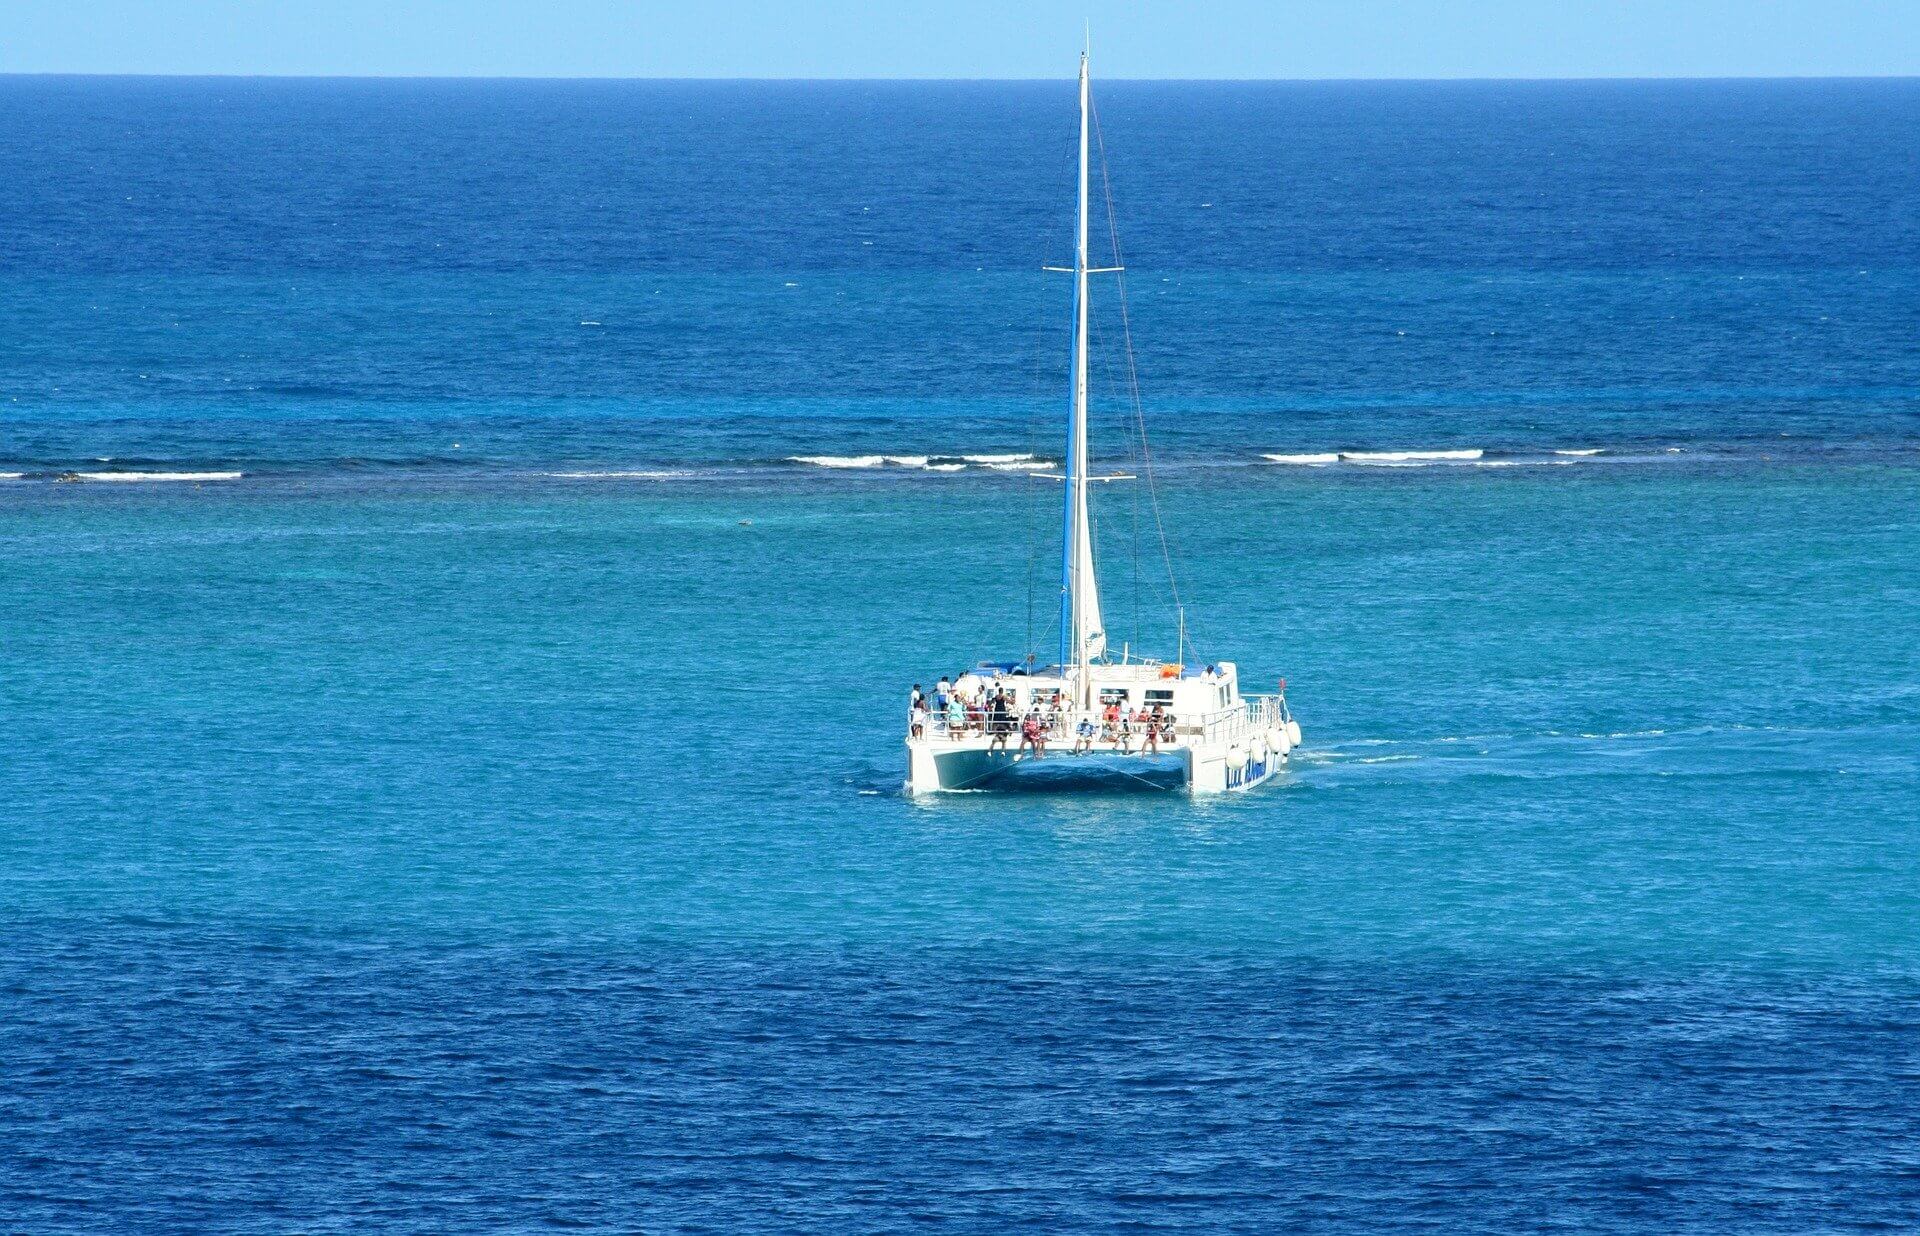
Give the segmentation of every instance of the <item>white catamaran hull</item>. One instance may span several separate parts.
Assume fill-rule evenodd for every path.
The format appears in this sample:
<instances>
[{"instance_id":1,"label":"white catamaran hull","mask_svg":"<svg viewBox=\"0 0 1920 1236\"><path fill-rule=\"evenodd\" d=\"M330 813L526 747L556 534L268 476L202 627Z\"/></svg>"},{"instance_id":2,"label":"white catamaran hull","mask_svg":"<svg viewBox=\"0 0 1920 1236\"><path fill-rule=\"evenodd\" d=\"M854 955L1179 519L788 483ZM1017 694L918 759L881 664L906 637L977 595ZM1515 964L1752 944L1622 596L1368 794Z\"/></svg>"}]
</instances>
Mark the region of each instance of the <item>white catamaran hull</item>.
<instances>
[{"instance_id":1,"label":"white catamaran hull","mask_svg":"<svg viewBox=\"0 0 1920 1236\"><path fill-rule=\"evenodd\" d=\"M1152 781L1158 788L1182 788L1199 795L1247 790L1268 781L1285 765L1301 736L1283 695L1240 696L1237 666L1225 662L1211 679L1148 664L1092 666L1093 695L1131 718L1154 705L1171 712L1155 743L1136 724L1110 722L1102 712L1049 713L1040 757L1023 748L1017 730L997 740L986 716L925 720L919 733L908 736L908 791L917 794L1026 784L1040 786L1105 778L1116 783ZM1046 671L996 680L1017 713L1073 692L1070 679Z\"/></svg>"},{"instance_id":2,"label":"white catamaran hull","mask_svg":"<svg viewBox=\"0 0 1920 1236\"><path fill-rule=\"evenodd\" d=\"M1101 752L1080 756L1064 751L1051 752L1038 760L1029 754L909 739L909 792L916 795L1004 786L1016 778L1082 773L1107 779L1118 788L1125 788L1128 780L1159 785L1171 782L1195 795L1246 791L1267 782L1287 764L1289 757L1269 750L1260 759L1238 758L1229 747L1189 748L1152 755L1118 756Z\"/></svg>"}]
</instances>

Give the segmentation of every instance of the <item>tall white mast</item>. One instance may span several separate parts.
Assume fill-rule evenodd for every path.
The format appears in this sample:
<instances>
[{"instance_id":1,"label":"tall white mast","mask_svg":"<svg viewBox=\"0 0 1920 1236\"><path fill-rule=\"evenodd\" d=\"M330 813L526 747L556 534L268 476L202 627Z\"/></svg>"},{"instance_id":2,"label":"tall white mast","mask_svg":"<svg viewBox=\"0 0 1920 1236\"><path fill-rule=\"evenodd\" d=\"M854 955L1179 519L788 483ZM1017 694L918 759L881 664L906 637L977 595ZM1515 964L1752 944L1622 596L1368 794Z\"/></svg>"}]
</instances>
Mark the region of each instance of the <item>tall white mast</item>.
<instances>
[{"instance_id":1,"label":"tall white mast","mask_svg":"<svg viewBox=\"0 0 1920 1236\"><path fill-rule=\"evenodd\" d=\"M1088 508L1088 370L1089 162L1090 98L1088 53L1083 51L1079 80L1080 127L1075 262L1075 312L1072 395L1065 466L1066 508L1063 543L1062 667L1075 667L1075 704L1085 709L1093 706L1089 662L1106 650L1092 552L1092 541Z\"/></svg>"}]
</instances>

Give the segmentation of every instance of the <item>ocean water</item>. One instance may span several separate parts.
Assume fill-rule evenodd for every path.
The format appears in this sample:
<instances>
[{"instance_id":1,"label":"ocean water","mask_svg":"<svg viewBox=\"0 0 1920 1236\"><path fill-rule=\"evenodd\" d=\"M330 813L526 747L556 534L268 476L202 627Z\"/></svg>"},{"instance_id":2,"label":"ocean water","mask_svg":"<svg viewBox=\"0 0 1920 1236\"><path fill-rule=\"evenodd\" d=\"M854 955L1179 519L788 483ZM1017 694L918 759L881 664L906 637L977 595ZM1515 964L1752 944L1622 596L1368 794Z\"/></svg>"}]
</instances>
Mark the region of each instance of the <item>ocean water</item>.
<instances>
[{"instance_id":1,"label":"ocean water","mask_svg":"<svg viewBox=\"0 0 1920 1236\"><path fill-rule=\"evenodd\" d=\"M1307 741L1276 783L1217 802L1157 794L901 796L904 690L979 659L1047 649L1057 491L1023 472L1060 451L1068 288L1038 268L1068 256L1072 142L1070 84L484 83L47 79L0 79L0 1201L8 1230L1404 1230L1811 1231L1920 1225L1920 159L1919 83L1108 84L1098 96L1154 481L1102 490L1100 548L1109 630L1136 649L1170 651L1176 632L1152 497L1199 654L1287 688ZM1117 282L1096 288L1097 444L1109 464L1137 470Z\"/></svg>"}]
</instances>

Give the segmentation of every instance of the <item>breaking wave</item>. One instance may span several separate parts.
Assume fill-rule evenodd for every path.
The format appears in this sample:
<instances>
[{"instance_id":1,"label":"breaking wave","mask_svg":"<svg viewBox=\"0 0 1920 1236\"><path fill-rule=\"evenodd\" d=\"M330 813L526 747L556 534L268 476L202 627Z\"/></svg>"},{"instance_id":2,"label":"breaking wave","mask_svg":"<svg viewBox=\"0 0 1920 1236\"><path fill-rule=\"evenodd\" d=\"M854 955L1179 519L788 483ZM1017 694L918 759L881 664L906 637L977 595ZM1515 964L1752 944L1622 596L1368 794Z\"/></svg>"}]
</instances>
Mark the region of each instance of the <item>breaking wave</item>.
<instances>
[{"instance_id":1,"label":"breaking wave","mask_svg":"<svg viewBox=\"0 0 1920 1236\"><path fill-rule=\"evenodd\" d=\"M1353 450L1259 454L1259 459L1268 463L1322 468L1334 465L1391 468L1457 467L1505 468L1526 466L1567 465L1591 462L1644 462L1681 453L1679 448L1667 448L1664 454L1638 454L1607 448L1519 448L1507 450L1473 447L1363 451Z\"/></svg>"},{"instance_id":2,"label":"breaking wave","mask_svg":"<svg viewBox=\"0 0 1920 1236\"><path fill-rule=\"evenodd\" d=\"M180 472L154 471L91 471L66 473L61 479L70 478L83 481L95 482L202 482L235 480L243 477L246 473L235 471Z\"/></svg>"},{"instance_id":3,"label":"breaking wave","mask_svg":"<svg viewBox=\"0 0 1920 1236\"><path fill-rule=\"evenodd\" d=\"M1340 452L1340 459L1344 462L1367 465L1417 464L1431 462L1454 462L1480 460L1486 452L1480 448L1389 451L1364 452L1354 451Z\"/></svg>"},{"instance_id":4,"label":"breaking wave","mask_svg":"<svg viewBox=\"0 0 1920 1236\"><path fill-rule=\"evenodd\" d=\"M693 472L682 469L653 469L649 470L589 470L554 472L545 473L546 476L562 479L672 479L693 476Z\"/></svg>"},{"instance_id":5,"label":"breaking wave","mask_svg":"<svg viewBox=\"0 0 1920 1236\"><path fill-rule=\"evenodd\" d=\"M1273 464L1321 467L1342 464L1362 466L1415 467L1442 464L1458 464L1478 462L1488 453L1482 448L1448 448L1444 449L1417 449L1386 451L1341 451L1282 453L1263 453L1260 458Z\"/></svg>"},{"instance_id":6,"label":"breaking wave","mask_svg":"<svg viewBox=\"0 0 1920 1236\"><path fill-rule=\"evenodd\" d=\"M849 469L880 468L886 461L886 457L879 455L841 456L822 455L814 456L796 456L787 457L790 462L828 468Z\"/></svg>"},{"instance_id":7,"label":"breaking wave","mask_svg":"<svg viewBox=\"0 0 1920 1236\"><path fill-rule=\"evenodd\" d=\"M962 471L976 464L995 471L1025 471L1045 469L1054 465L1030 452L981 454L917 454L797 455L785 457L785 462L823 468L860 470L890 468L946 473Z\"/></svg>"}]
</instances>

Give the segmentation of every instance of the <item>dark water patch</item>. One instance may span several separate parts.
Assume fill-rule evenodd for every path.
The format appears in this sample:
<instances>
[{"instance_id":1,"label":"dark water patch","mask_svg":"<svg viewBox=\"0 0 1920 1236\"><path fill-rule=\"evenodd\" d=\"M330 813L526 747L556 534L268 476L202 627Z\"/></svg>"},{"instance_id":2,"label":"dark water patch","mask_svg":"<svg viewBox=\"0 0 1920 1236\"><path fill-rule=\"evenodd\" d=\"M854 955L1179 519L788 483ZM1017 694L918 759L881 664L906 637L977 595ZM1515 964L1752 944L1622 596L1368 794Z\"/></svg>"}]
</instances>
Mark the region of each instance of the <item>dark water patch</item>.
<instances>
[{"instance_id":1,"label":"dark water patch","mask_svg":"<svg viewBox=\"0 0 1920 1236\"><path fill-rule=\"evenodd\" d=\"M1839 978L1753 970L1681 970L1657 975L1444 961L1360 966L1186 951L726 948L655 942L441 941L266 934L217 924L96 924L16 923L0 966L9 1001L0 1028L13 1076L0 1115L17 1167L10 1209L25 1226L124 1227L346 1221L360 1228L528 1226L562 1213L596 1226L883 1227L909 1211L965 1228L1101 1230L1132 1223L1379 1230L1418 1214L1453 1228L1529 1228L1542 1220L1601 1231L1676 1225L1771 1231L1911 1222L1918 1216L1920 986L1912 973Z\"/></svg>"}]
</instances>

